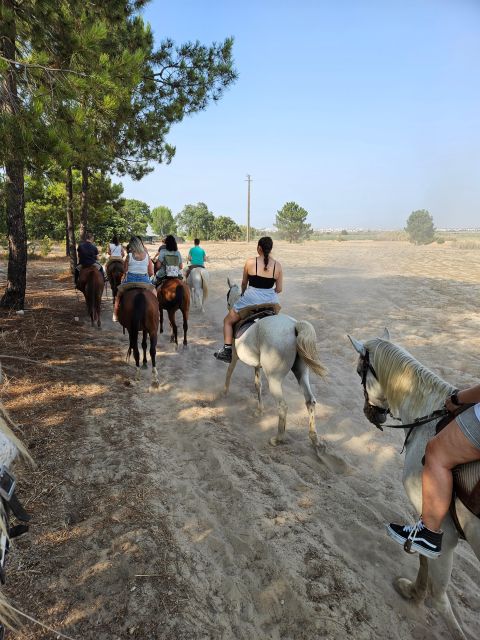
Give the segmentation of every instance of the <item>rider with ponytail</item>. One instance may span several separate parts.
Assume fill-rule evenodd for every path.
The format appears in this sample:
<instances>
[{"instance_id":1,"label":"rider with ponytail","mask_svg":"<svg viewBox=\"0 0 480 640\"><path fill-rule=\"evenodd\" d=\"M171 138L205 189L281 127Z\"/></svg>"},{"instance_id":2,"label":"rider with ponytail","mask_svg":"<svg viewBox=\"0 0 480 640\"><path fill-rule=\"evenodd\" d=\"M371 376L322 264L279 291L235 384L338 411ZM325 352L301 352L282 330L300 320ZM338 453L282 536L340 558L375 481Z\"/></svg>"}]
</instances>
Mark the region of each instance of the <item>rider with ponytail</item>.
<instances>
[{"instance_id":1,"label":"rider with ponytail","mask_svg":"<svg viewBox=\"0 0 480 640\"><path fill-rule=\"evenodd\" d=\"M225 362L231 362L232 356L233 327L240 319L239 312L243 309L260 305L274 305L279 303L277 294L282 291L283 273L280 263L271 257L273 245L272 237L263 237L258 241L257 250L257 256L248 259L244 266L241 289L243 294L232 307L224 320L224 348L214 354L216 358Z\"/></svg>"}]
</instances>

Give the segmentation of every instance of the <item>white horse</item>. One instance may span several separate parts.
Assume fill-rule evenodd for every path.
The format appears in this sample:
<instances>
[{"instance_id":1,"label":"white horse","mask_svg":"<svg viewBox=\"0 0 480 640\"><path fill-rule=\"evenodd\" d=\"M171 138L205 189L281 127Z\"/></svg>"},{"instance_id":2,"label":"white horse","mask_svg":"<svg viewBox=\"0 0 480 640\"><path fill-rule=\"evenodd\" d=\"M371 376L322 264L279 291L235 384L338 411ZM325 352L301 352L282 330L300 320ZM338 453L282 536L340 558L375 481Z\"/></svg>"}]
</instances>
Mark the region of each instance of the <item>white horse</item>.
<instances>
[{"instance_id":1,"label":"white horse","mask_svg":"<svg viewBox=\"0 0 480 640\"><path fill-rule=\"evenodd\" d=\"M406 424L412 423L417 418L430 415L433 411L443 408L446 398L454 392L454 387L440 378L417 361L406 351L389 341L389 334L386 328L383 337L363 342L349 336L354 348L360 354L357 371L365 379L366 397L364 411L370 420L377 409L384 410L388 408ZM421 603L430 588L433 606L443 618L454 640L465 640L465 636L454 614L446 591L450 578L454 558L453 553L460 536L449 513L441 525L443 530L442 553L438 559L429 560L421 554L419 571L415 582L405 578L398 577L394 583L396 590L405 598ZM422 511L422 461L427 443L435 434L435 420L413 429L406 445L405 463L403 473L403 483L407 494L418 514ZM480 520L456 498L457 516L466 537L476 556L480 559ZM372 422L377 424L385 420L381 418ZM368 360L376 375L368 366Z\"/></svg>"},{"instance_id":2,"label":"white horse","mask_svg":"<svg viewBox=\"0 0 480 640\"><path fill-rule=\"evenodd\" d=\"M258 400L258 414L263 412L261 368L266 375L270 391L278 404L278 435L271 438L269 443L276 445L285 441L286 419L288 407L283 396L283 380L291 369L303 391L309 415L309 435L313 445L318 445L318 437L315 424L315 407L316 401L311 388L309 378L309 369L323 378L325 370L319 360L316 345L316 336L314 328L309 322L296 320L283 314L263 318L256 322L234 341L232 349L232 360L227 371L225 383L225 393L228 393L231 378L238 359L246 364L255 368L255 383ZM227 296L227 305L229 310L241 295L240 288L227 279L229 290Z\"/></svg>"},{"instance_id":3,"label":"white horse","mask_svg":"<svg viewBox=\"0 0 480 640\"><path fill-rule=\"evenodd\" d=\"M33 464L33 462L23 443L18 439L10 428L14 425L7 413L0 404L0 464L3 470L3 477L2 486L6 478L10 477L10 470L13 462L17 456L21 456L26 460ZM19 626L19 620L8 604L4 596L0 592L0 638L4 627L15 628ZM8 515L6 512L3 498L0 502L0 563L3 569L6 550L8 546ZM7 487L3 486L3 492Z\"/></svg>"},{"instance_id":4,"label":"white horse","mask_svg":"<svg viewBox=\"0 0 480 640\"><path fill-rule=\"evenodd\" d=\"M192 298L194 308L201 308L202 314L205 311L204 306L208 296L208 273L205 268L198 267L191 270L187 280L187 283L190 287Z\"/></svg>"}]
</instances>

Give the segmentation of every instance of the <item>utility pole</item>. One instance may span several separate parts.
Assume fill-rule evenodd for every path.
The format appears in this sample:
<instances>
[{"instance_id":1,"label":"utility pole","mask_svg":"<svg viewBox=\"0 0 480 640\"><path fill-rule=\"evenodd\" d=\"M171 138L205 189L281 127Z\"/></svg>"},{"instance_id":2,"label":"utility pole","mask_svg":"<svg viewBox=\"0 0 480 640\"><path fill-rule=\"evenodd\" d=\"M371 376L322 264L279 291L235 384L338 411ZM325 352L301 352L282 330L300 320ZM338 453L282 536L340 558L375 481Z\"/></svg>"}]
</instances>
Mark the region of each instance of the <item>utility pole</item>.
<instances>
[{"instance_id":1,"label":"utility pole","mask_svg":"<svg viewBox=\"0 0 480 640\"><path fill-rule=\"evenodd\" d=\"M252 180L250 175L248 173L247 176L248 189L247 204L247 239L246 237L247 243L249 243L250 239L250 185Z\"/></svg>"}]
</instances>

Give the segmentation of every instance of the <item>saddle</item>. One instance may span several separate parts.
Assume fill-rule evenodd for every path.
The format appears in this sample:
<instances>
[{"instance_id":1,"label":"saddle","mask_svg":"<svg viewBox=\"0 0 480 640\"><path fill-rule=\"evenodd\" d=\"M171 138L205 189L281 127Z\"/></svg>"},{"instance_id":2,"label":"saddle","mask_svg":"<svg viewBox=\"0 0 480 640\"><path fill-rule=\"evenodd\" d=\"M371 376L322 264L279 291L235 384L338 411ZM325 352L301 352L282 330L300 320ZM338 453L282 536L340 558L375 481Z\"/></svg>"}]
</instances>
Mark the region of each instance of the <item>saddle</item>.
<instances>
[{"instance_id":1,"label":"saddle","mask_svg":"<svg viewBox=\"0 0 480 640\"><path fill-rule=\"evenodd\" d=\"M126 291L132 289L145 289L155 294L156 288L154 284L143 282L130 282L119 285L118 290L118 294L120 295Z\"/></svg>"},{"instance_id":2,"label":"saddle","mask_svg":"<svg viewBox=\"0 0 480 640\"><path fill-rule=\"evenodd\" d=\"M112 264L118 262L123 263L124 261L122 257L118 256L110 256L107 261L105 265L105 268L107 268Z\"/></svg>"},{"instance_id":3,"label":"saddle","mask_svg":"<svg viewBox=\"0 0 480 640\"><path fill-rule=\"evenodd\" d=\"M239 311L240 319L233 327L234 334L234 338L237 339L246 332L247 329L260 319L278 314L281 308L279 304L263 304L259 305L248 307Z\"/></svg>"},{"instance_id":4,"label":"saddle","mask_svg":"<svg viewBox=\"0 0 480 640\"><path fill-rule=\"evenodd\" d=\"M466 539L457 517L455 506L455 499L458 498L466 508L470 510L475 516L480 518L480 461L469 462L456 467L452 470L453 478L453 488L452 501L450 507L450 513L457 529L463 539ZM456 416L472 406L472 404L462 405L461 410L457 410L454 415L449 414L440 420L436 426L436 432L437 434L451 422Z\"/></svg>"}]
</instances>

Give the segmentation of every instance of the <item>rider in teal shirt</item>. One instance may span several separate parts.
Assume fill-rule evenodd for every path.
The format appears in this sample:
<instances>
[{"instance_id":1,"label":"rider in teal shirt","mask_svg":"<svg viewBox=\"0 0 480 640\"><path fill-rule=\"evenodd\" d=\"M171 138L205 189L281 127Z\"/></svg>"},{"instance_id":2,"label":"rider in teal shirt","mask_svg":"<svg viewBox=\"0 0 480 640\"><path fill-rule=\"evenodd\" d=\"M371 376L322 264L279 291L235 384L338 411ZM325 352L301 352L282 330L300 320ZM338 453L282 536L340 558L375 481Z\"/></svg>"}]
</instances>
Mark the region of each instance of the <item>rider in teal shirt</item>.
<instances>
[{"instance_id":1,"label":"rider in teal shirt","mask_svg":"<svg viewBox=\"0 0 480 640\"><path fill-rule=\"evenodd\" d=\"M197 237L194 241L194 246L189 251L187 260L190 264L187 269L185 275L187 279L192 269L198 267L205 268L205 264L204 264L207 259L207 255L203 248L200 247L200 241Z\"/></svg>"}]
</instances>

